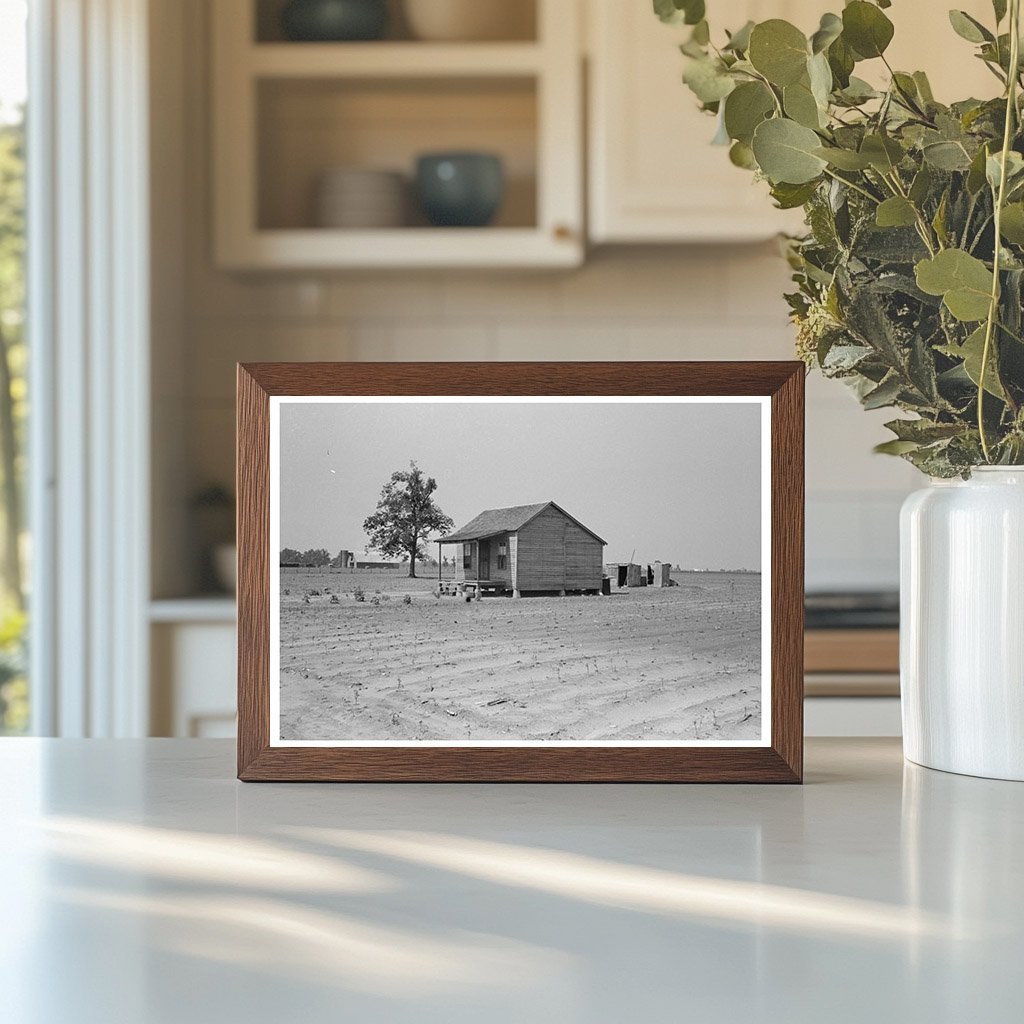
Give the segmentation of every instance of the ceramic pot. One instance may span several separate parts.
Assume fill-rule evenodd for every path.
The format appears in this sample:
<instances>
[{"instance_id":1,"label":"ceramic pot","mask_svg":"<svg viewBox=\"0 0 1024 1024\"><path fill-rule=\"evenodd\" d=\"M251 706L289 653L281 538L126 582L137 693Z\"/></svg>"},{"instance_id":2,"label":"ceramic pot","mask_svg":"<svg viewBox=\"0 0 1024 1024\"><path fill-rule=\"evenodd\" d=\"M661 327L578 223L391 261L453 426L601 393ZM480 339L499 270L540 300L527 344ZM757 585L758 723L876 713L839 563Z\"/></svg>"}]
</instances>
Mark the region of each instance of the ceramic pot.
<instances>
[{"instance_id":1,"label":"ceramic pot","mask_svg":"<svg viewBox=\"0 0 1024 1024\"><path fill-rule=\"evenodd\" d=\"M904 751L907 759L927 767L963 774L1024 781L1024 467L980 467L969 481L937 481L907 498L901 514L901 607L900 650Z\"/></svg>"},{"instance_id":2,"label":"ceramic pot","mask_svg":"<svg viewBox=\"0 0 1024 1024\"><path fill-rule=\"evenodd\" d=\"M417 162L416 187L419 200L428 219L434 226L479 227L488 224L498 211L504 194L504 177L502 159L494 154L470 152L449 152L423 155Z\"/></svg>"},{"instance_id":3,"label":"ceramic pot","mask_svg":"<svg viewBox=\"0 0 1024 1024\"><path fill-rule=\"evenodd\" d=\"M283 9L281 15L282 28L286 38L293 41L366 41L381 39L386 31L388 18L387 0L290 0Z\"/></svg>"},{"instance_id":4,"label":"ceramic pot","mask_svg":"<svg viewBox=\"0 0 1024 1024\"><path fill-rule=\"evenodd\" d=\"M327 171L321 176L316 197L316 216L319 227L346 229L368 229L397 228L404 225L406 218L407 196L407 179L397 172L355 167L343 167Z\"/></svg>"},{"instance_id":5,"label":"ceramic pot","mask_svg":"<svg viewBox=\"0 0 1024 1024\"><path fill-rule=\"evenodd\" d=\"M215 546L212 552L212 561L217 582L225 592L233 594L237 588L237 546L233 543L223 543Z\"/></svg>"},{"instance_id":6,"label":"ceramic pot","mask_svg":"<svg viewBox=\"0 0 1024 1024\"><path fill-rule=\"evenodd\" d=\"M535 38L535 9L531 0L404 0L404 9L409 26L416 38L426 41L473 41L522 40Z\"/></svg>"}]
</instances>

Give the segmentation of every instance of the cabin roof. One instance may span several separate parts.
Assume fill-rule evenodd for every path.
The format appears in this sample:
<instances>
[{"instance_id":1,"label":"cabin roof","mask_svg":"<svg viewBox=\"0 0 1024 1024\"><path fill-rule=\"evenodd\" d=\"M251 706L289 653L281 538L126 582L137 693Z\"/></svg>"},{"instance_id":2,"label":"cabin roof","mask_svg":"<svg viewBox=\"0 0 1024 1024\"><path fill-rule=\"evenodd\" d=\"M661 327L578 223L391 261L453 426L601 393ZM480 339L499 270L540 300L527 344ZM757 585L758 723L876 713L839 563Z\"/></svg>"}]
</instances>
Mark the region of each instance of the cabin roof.
<instances>
[{"instance_id":1,"label":"cabin roof","mask_svg":"<svg viewBox=\"0 0 1024 1024\"><path fill-rule=\"evenodd\" d=\"M543 503L485 510L460 529L440 540L444 543L451 543L478 540L501 534L517 532L548 507L552 506L603 545L605 541L583 524L570 515L553 501L548 501Z\"/></svg>"}]
</instances>

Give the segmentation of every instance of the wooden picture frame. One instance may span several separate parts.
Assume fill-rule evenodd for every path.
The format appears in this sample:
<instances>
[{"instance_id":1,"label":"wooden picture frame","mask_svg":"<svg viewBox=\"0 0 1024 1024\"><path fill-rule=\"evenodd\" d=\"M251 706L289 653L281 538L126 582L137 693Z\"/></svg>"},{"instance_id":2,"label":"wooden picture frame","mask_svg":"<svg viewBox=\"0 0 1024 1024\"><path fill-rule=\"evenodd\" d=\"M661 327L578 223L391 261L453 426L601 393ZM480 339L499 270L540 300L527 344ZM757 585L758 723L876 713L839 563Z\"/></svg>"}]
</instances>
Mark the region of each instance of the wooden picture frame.
<instances>
[{"instance_id":1,"label":"wooden picture frame","mask_svg":"<svg viewBox=\"0 0 1024 1024\"><path fill-rule=\"evenodd\" d=\"M647 362L631 363L291 363L238 365L238 450L238 778L245 781L685 782L794 783L802 781L803 728L804 368L800 362ZM280 746L271 743L271 399L335 396L471 396L544 396L645 401L647 396L758 397L769 411L770 441L770 541L762 542L770 557L770 736L760 745L709 746L665 745L438 745Z\"/></svg>"}]
</instances>

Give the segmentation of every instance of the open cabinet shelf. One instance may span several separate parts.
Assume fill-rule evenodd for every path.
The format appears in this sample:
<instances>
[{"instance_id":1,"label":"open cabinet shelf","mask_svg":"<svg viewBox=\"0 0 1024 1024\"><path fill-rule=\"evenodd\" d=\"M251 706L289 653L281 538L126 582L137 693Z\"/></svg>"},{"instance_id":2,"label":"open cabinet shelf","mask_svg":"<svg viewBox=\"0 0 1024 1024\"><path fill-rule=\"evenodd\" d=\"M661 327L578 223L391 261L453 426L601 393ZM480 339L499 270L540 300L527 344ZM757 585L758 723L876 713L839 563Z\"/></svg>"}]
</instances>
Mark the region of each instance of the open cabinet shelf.
<instances>
[{"instance_id":1,"label":"open cabinet shelf","mask_svg":"<svg viewBox=\"0 0 1024 1024\"><path fill-rule=\"evenodd\" d=\"M558 0L537 0L537 40L470 43L426 43L405 39L364 43L299 43L263 40L255 21L266 13L251 0L219 0L213 8L213 70L214 250L218 266L239 270L419 267L572 267L583 259L581 65L577 5ZM427 152L493 152L503 161L505 188L499 211L485 228L431 227L415 199L414 178L417 158ZM315 197L323 176L342 167L399 173L407 193L399 226L350 229L320 225Z\"/></svg>"},{"instance_id":2,"label":"open cabinet shelf","mask_svg":"<svg viewBox=\"0 0 1024 1024\"><path fill-rule=\"evenodd\" d=\"M401 41L400 42L299 44L291 43L259 44L250 46L246 61L254 77L337 78L342 68L345 77L401 78L442 74L446 77L473 76L539 75L543 73L544 50L535 43L464 43L447 44Z\"/></svg>"}]
</instances>

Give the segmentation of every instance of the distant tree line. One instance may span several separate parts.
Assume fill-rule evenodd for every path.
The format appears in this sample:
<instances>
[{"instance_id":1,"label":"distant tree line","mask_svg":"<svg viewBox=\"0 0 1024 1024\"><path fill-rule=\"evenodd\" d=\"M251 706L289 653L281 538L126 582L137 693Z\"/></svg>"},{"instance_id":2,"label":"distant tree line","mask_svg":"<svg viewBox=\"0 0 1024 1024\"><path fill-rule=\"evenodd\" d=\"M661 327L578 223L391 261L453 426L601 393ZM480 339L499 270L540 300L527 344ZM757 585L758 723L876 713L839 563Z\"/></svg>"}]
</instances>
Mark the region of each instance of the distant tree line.
<instances>
[{"instance_id":1,"label":"distant tree line","mask_svg":"<svg viewBox=\"0 0 1024 1024\"><path fill-rule=\"evenodd\" d=\"M334 568L347 568L344 561L345 555L351 555L351 551L341 550L333 559L328 550L321 548L302 551L286 547L280 551L279 565L290 565L317 568L329 567ZM421 554L416 561L421 565L437 567L436 558L425 557ZM444 557L442 561L447 566L450 562L453 566L456 559ZM404 565L408 560L407 556L400 560Z\"/></svg>"},{"instance_id":2,"label":"distant tree line","mask_svg":"<svg viewBox=\"0 0 1024 1024\"><path fill-rule=\"evenodd\" d=\"M297 549L285 548L280 552L280 565L300 565L312 567L341 566L341 553L333 559L328 551L322 548L316 549L309 549L301 552Z\"/></svg>"}]
</instances>

